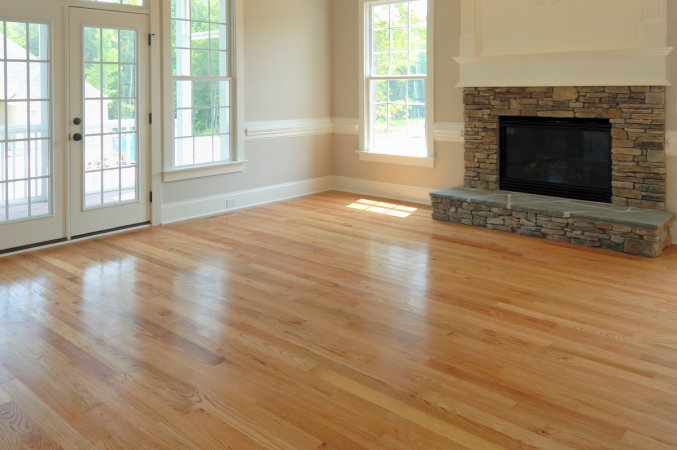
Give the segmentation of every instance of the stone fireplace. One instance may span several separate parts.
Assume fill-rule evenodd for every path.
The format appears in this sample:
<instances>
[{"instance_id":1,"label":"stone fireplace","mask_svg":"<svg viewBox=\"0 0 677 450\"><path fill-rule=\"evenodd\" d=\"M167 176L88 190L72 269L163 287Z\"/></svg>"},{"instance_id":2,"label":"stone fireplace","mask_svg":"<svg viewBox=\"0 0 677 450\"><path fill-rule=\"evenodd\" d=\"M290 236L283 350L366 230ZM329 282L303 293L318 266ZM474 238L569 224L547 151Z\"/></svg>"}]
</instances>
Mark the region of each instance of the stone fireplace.
<instances>
[{"instance_id":1,"label":"stone fireplace","mask_svg":"<svg viewBox=\"0 0 677 450\"><path fill-rule=\"evenodd\" d=\"M658 256L671 241L669 231L674 215L666 211L665 108L665 86L610 86L574 87L464 87L465 147L465 174L463 187L431 193L433 218L593 247L598 247L645 256ZM562 199L567 196L555 193L551 196L522 194L500 189L501 162L499 155L501 120L513 117L527 117L561 119L602 119L610 125L610 203Z\"/></svg>"},{"instance_id":2,"label":"stone fireplace","mask_svg":"<svg viewBox=\"0 0 677 450\"><path fill-rule=\"evenodd\" d=\"M461 0L459 54L455 59L459 70L455 85L464 89L464 186L431 193L434 218L537 237L647 256L657 256L669 242L673 214L666 211L666 170L665 137L667 71L667 58L674 48L668 46L668 16L666 0L596 0L594 8L584 1L484 0ZM600 202L561 197L583 197L569 192L581 176L597 177L583 167L568 173L570 183L544 195L515 192L502 170L500 124L508 118L541 118L569 120L588 119L609 124L609 170L604 181L606 190ZM561 148L562 135L555 134L541 142L554 142L546 152L564 159L547 163L565 165L571 163ZM535 176L536 182L554 180L558 176ZM591 157L596 165L603 156L598 153ZM570 146L567 152L580 153L580 149ZM546 157L538 154L536 163L546 161ZM534 173L523 174L516 178L530 178Z\"/></svg>"},{"instance_id":3,"label":"stone fireplace","mask_svg":"<svg viewBox=\"0 0 677 450\"><path fill-rule=\"evenodd\" d=\"M585 118L608 119L612 126L611 173L612 203L617 205L664 210L666 189L665 144L665 86L643 86L625 87L612 86L608 87L534 87L464 88L465 125L465 186L480 189L499 189L499 121L501 117L514 116L525 116L559 118Z\"/></svg>"}]
</instances>

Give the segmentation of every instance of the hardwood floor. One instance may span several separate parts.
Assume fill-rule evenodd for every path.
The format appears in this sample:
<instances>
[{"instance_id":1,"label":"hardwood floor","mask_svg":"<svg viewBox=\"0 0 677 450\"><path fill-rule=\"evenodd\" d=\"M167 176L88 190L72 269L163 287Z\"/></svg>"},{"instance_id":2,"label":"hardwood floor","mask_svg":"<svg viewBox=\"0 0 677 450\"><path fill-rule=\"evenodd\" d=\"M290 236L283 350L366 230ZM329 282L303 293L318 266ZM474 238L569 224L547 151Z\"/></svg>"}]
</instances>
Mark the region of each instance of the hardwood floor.
<instances>
[{"instance_id":1,"label":"hardwood floor","mask_svg":"<svg viewBox=\"0 0 677 450\"><path fill-rule=\"evenodd\" d=\"M379 206L356 202L361 196L331 192L193 221L141 231L0 259L0 448L140 448L432 449L561 448L656 449L677 448L677 246L653 260L433 221L428 207L364 210Z\"/></svg>"}]
</instances>

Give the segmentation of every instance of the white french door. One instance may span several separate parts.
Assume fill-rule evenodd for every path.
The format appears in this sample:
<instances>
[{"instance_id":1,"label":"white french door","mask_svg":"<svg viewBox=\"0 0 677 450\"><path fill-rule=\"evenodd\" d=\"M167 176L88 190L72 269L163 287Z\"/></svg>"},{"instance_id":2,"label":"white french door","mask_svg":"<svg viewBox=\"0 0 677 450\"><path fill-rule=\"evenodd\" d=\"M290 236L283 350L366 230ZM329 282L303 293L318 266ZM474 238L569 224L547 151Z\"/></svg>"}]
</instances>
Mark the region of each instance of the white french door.
<instances>
[{"instance_id":1,"label":"white french door","mask_svg":"<svg viewBox=\"0 0 677 450\"><path fill-rule=\"evenodd\" d=\"M150 207L148 177L149 147L148 117L149 105L149 74L148 19L147 15L70 7L69 12L70 56L70 174L70 233L74 237L146 223L150 220Z\"/></svg>"},{"instance_id":2,"label":"white french door","mask_svg":"<svg viewBox=\"0 0 677 450\"><path fill-rule=\"evenodd\" d=\"M0 253L145 223L150 220L148 175L149 161L149 78L148 15L68 6L66 2L53 1L0 0Z\"/></svg>"},{"instance_id":3,"label":"white french door","mask_svg":"<svg viewBox=\"0 0 677 450\"><path fill-rule=\"evenodd\" d=\"M0 13L0 250L23 247L39 242L48 242L66 239L66 230L63 175L66 149L64 123L53 119L64 115L57 112L65 103L65 80L62 63L65 59L64 53L63 10L48 3L39 8L27 3L3 3Z\"/></svg>"}]
</instances>

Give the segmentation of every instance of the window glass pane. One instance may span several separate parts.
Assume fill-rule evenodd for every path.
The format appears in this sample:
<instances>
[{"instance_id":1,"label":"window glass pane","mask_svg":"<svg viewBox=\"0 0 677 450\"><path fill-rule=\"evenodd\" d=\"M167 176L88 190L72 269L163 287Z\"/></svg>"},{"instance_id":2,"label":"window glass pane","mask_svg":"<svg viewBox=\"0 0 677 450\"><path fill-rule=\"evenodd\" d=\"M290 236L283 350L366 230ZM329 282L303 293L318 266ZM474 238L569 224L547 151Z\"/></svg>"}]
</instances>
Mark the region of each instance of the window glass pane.
<instances>
[{"instance_id":1,"label":"window glass pane","mask_svg":"<svg viewBox=\"0 0 677 450\"><path fill-rule=\"evenodd\" d=\"M120 172L120 178L121 200L122 202L134 200L136 197L136 189L138 174L138 167L131 167L127 168L123 168Z\"/></svg>"},{"instance_id":2,"label":"window glass pane","mask_svg":"<svg viewBox=\"0 0 677 450\"><path fill-rule=\"evenodd\" d=\"M46 101L33 101L29 103L29 112L30 134L30 139L39 139L48 138L50 133L50 103L47 99Z\"/></svg>"},{"instance_id":3,"label":"window glass pane","mask_svg":"<svg viewBox=\"0 0 677 450\"><path fill-rule=\"evenodd\" d=\"M102 203L102 190L101 181L102 179L100 170L93 172L89 172L85 174L85 195L84 204L85 208L90 208L100 206Z\"/></svg>"},{"instance_id":4,"label":"window glass pane","mask_svg":"<svg viewBox=\"0 0 677 450\"><path fill-rule=\"evenodd\" d=\"M191 22L191 44L192 48L201 48L205 49L209 48L210 34L210 30L209 23L203 22Z\"/></svg>"},{"instance_id":5,"label":"window glass pane","mask_svg":"<svg viewBox=\"0 0 677 450\"><path fill-rule=\"evenodd\" d=\"M209 67L209 50L191 50L191 56L190 75L195 76L207 76L210 74Z\"/></svg>"},{"instance_id":6,"label":"window glass pane","mask_svg":"<svg viewBox=\"0 0 677 450\"><path fill-rule=\"evenodd\" d=\"M132 63L136 62L136 35L134 31L130 30L120 30L119 44L120 48L120 62Z\"/></svg>"},{"instance_id":7,"label":"window glass pane","mask_svg":"<svg viewBox=\"0 0 677 450\"><path fill-rule=\"evenodd\" d=\"M221 23L227 23L227 2L218 0L209 0L210 14L210 22Z\"/></svg>"},{"instance_id":8,"label":"window glass pane","mask_svg":"<svg viewBox=\"0 0 677 450\"><path fill-rule=\"evenodd\" d=\"M84 33L84 58L86 62L99 62L101 59L101 28L87 27Z\"/></svg>"},{"instance_id":9,"label":"window glass pane","mask_svg":"<svg viewBox=\"0 0 677 450\"><path fill-rule=\"evenodd\" d=\"M27 23L6 22L5 25L7 40L7 59L18 60L27 60Z\"/></svg>"},{"instance_id":10,"label":"window glass pane","mask_svg":"<svg viewBox=\"0 0 677 450\"><path fill-rule=\"evenodd\" d=\"M116 29L102 29L101 33L102 41L102 54L104 62L117 63L119 60L119 31Z\"/></svg>"},{"instance_id":11,"label":"window glass pane","mask_svg":"<svg viewBox=\"0 0 677 450\"><path fill-rule=\"evenodd\" d=\"M49 59L49 29L47 25L43 24L28 24L29 50L30 60L38 60L45 61Z\"/></svg>"},{"instance_id":12,"label":"window glass pane","mask_svg":"<svg viewBox=\"0 0 677 450\"><path fill-rule=\"evenodd\" d=\"M189 31L190 29L190 22L183 20L172 20L171 31L171 46L177 48L175 47L184 48L190 48L190 44L191 36Z\"/></svg>"},{"instance_id":13,"label":"window glass pane","mask_svg":"<svg viewBox=\"0 0 677 450\"><path fill-rule=\"evenodd\" d=\"M188 166L194 164L193 147L193 140L192 136L187 138L177 138L175 141L175 166Z\"/></svg>"},{"instance_id":14,"label":"window glass pane","mask_svg":"<svg viewBox=\"0 0 677 450\"><path fill-rule=\"evenodd\" d=\"M201 21L205 22L209 21L209 17L208 0L190 0L190 16L191 20L196 21Z\"/></svg>"}]
</instances>

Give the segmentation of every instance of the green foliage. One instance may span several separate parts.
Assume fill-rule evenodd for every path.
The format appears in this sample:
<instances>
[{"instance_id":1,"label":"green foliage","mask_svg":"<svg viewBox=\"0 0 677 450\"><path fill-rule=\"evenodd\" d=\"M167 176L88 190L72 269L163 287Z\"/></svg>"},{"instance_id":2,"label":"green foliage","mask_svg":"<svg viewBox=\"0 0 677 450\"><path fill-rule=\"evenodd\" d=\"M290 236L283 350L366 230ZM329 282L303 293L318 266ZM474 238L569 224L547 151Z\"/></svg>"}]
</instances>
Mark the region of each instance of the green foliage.
<instances>
[{"instance_id":1,"label":"green foliage","mask_svg":"<svg viewBox=\"0 0 677 450\"><path fill-rule=\"evenodd\" d=\"M45 46L41 46L41 39L45 33L49 33L46 25L40 24L29 24L22 22L6 22L4 31L8 40L21 47L28 50L30 59L46 59L48 50ZM0 32L3 32L2 23L0 23Z\"/></svg>"},{"instance_id":2,"label":"green foliage","mask_svg":"<svg viewBox=\"0 0 677 450\"><path fill-rule=\"evenodd\" d=\"M376 5L371 8L372 37L372 70L375 75L402 75L425 74L427 70L427 20L421 7L413 8L409 2L401 2L392 4Z\"/></svg>"}]
</instances>

